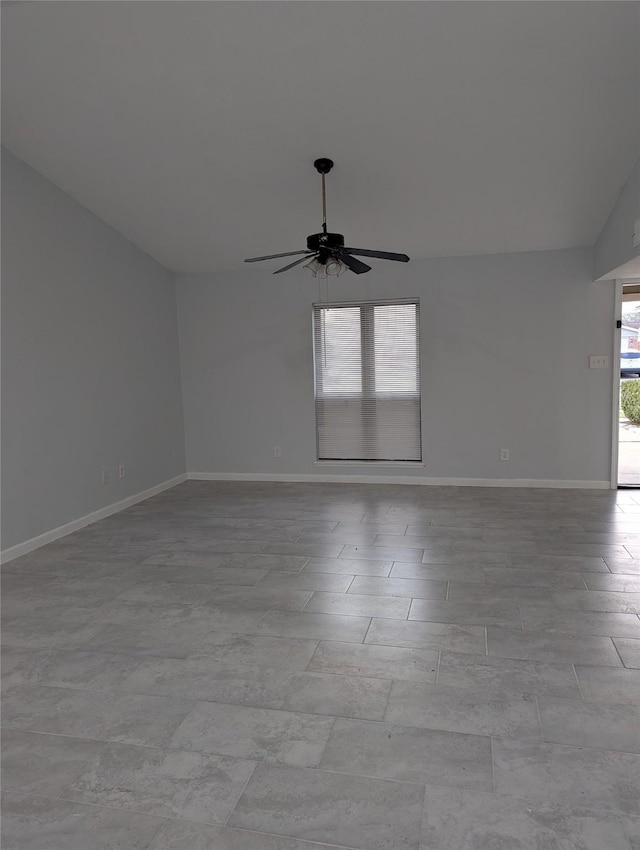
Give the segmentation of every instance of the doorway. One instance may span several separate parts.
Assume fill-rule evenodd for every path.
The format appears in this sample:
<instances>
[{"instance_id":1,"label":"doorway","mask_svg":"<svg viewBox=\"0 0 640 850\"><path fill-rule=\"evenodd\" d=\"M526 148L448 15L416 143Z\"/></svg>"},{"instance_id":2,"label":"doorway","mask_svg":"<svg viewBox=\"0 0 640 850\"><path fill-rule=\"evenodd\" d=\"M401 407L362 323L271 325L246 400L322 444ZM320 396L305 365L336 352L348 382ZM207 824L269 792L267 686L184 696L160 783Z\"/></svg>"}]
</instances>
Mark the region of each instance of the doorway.
<instances>
[{"instance_id":1,"label":"doorway","mask_svg":"<svg viewBox=\"0 0 640 850\"><path fill-rule=\"evenodd\" d=\"M640 488L640 284L623 284L622 291L620 340L620 351L618 361L620 387L618 419L618 487L627 487Z\"/></svg>"}]
</instances>

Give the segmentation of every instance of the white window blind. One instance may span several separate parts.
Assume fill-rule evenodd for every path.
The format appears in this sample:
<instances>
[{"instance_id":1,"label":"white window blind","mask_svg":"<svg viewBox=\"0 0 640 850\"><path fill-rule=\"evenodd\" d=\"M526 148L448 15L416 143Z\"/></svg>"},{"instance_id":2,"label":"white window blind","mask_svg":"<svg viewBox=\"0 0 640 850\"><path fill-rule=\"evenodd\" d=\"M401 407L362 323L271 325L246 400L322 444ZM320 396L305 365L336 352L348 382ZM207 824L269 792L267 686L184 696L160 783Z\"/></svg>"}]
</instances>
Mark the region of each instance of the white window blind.
<instances>
[{"instance_id":1,"label":"white window blind","mask_svg":"<svg viewBox=\"0 0 640 850\"><path fill-rule=\"evenodd\" d=\"M417 301L313 305L317 456L319 460L421 461L419 334L419 305Z\"/></svg>"}]
</instances>

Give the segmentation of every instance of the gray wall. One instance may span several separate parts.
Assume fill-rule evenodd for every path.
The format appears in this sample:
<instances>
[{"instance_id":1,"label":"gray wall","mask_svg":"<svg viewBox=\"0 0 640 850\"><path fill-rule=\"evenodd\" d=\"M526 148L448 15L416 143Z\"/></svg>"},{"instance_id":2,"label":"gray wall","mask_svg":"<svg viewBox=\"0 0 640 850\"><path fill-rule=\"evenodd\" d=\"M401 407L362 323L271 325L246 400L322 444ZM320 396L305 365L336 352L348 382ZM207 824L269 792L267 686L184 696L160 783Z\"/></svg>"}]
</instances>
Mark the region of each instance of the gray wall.
<instances>
[{"instance_id":1,"label":"gray wall","mask_svg":"<svg viewBox=\"0 0 640 850\"><path fill-rule=\"evenodd\" d=\"M413 261L407 265L378 262L373 271L359 278L349 273L330 283L327 290L300 268L273 278L273 262L228 275L176 277L177 284L188 470L203 473L324 474L367 474L360 468L330 469L314 467L315 439L310 305L319 300L421 297L424 469L405 470L412 477L503 479L547 479L567 481L609 481L610 475L612 400L612 370L588 370L588 354L613 354L614 286L592 282L593 252L588 249ZM372 472L396 477L404 471L377 467ZM500 448L510 448L511 461L499 461ZM273 446L282 446L282 459L273 458Z\"/></svg>"},{"instance_id":2,"label":"gray wall","mask_svg":"<svg viewBox=\"0 0 640 850\"><path fill-rule=\"evenodd\" d=\"M172 478L185 470L175 289L171 275L115 231L7 151L2 151L2 546L3 550ZM102 485L101 469L108 467L112 481ZM126 479L118 480L118 464L126 465Z\"/></svg>"},{"instance_id":3,"label":"gray wall","mask_svg":"<svg viewBox=\"0 0 640 850\"><path fill-rule=\"evenodd\" d=\"M594 279L610 276L615 278L615 274L610 274L630 260L640 256L640 247L633 248L634 221L640 218L640 158L639 158L596 242L594 250Z\"/></svg>"}]
</instances>

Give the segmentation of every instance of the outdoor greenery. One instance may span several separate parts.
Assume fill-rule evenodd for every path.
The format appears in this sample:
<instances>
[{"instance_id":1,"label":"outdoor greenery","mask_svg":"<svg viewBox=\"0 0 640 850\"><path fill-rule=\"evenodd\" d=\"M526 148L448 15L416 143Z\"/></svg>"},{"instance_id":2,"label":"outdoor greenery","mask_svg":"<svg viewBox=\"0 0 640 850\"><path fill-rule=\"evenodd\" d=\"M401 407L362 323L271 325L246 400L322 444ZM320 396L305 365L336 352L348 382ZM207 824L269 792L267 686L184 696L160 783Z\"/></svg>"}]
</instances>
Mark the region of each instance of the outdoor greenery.
<instances>
[{"instance_id":1,"label":"outdoor greenery","mask_svg":"<svg viewBox=\"0 0 640 850\"><path fill-rule=\"evenodd\" d=\"M627 419L635 425L640 425L640 379L635 379L622 382L621 387L621 407Z\"/></svg>"}]
</instances>

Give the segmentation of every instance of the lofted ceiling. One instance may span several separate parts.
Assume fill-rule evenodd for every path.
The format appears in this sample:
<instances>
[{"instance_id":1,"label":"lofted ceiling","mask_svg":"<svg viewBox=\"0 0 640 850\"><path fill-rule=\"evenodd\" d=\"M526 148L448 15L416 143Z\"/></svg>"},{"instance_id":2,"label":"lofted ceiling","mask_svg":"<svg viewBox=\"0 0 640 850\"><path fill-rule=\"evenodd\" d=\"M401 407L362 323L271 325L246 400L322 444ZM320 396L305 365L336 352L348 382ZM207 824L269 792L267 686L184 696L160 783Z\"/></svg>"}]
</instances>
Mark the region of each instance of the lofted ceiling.
<instances>
[{"instance_id":1,"label":"lofted ceiling","mask_svg":"<svg viewBox=\"0 0 640 850\"><path fill-rule=\"evenodd\" d=\"M312 164L316 157L332 157L336 166L327 179L329 228L346 234L347 244L409 253L412 258L562 248L593 244L640 152L640 3L632 2L157 2L9 2L2 7L2 134L8 148L167 267L184 273L241 269L243 257L300 249L321 222L320 179Z\"/></svg>"}]
</instances>

